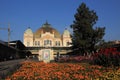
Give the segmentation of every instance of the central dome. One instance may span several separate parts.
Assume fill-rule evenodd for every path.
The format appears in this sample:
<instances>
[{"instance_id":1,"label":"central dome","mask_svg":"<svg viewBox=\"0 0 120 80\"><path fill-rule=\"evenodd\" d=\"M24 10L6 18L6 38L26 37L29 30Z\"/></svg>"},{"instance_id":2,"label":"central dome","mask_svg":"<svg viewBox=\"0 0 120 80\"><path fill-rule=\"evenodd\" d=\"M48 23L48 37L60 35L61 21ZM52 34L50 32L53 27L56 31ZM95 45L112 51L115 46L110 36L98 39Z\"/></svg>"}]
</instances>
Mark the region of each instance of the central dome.
<instances>
[{"instance_id":1,"label":"central dome","mask_svg":"<svg viewBox=\"0 0 120 80\"><path fill-rule=\"evenodd\" d=\"M47 32L52 33L50 34L54 34L55 38L60 38L60 34L56 29L52 28L50 24L49 25L47 21L45 24L43 24L41 28L40 28L34 33L35 37L41 37L41 34L43 34Z\"/></svg>"}]
</instances>

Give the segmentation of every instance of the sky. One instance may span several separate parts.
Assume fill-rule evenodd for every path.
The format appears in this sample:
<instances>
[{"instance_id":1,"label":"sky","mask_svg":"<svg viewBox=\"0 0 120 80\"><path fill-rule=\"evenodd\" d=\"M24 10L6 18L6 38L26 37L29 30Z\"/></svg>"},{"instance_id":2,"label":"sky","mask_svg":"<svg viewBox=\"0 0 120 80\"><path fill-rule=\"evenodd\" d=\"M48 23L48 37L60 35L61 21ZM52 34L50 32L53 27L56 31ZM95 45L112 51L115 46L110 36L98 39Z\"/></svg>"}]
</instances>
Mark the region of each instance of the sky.
<instances>
[{"instance_id":1,"label":"sky","mask_svg":"<svg viewBox=\"0 0 120 80\"><path fill-rule=\"evenodd\" d=\"M11 29L10 36L10 40L19 40L23 41L23 34L28 27L30 27L34 33L37 29L39 29L47 20L50 25L57 30L62 34L66 27L67 28L71 31L70 25L73 24L74 19L74 15L76 14L78 8L82 2L84 2L90 10L94 10L97 14L98 18L97 24L93 26L96 27L105 27L105 34L103 38L105 41L120 40L120 0L0 0L0 28L7 28L9 23L10 25L10 31ZM0 29L0 40L8 41L8 34L7 30Z\"/></svg>"}]
</instances>

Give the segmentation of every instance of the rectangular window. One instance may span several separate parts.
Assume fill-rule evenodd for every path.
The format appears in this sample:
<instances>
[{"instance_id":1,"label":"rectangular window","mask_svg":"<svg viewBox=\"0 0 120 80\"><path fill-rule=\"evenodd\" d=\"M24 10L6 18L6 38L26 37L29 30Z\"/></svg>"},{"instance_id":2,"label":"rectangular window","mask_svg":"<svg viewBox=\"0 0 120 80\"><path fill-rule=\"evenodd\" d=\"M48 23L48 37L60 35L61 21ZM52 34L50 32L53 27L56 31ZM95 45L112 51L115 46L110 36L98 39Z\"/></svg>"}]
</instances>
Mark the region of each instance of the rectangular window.
<instances>
[{"instance_id":1,"label":"rectangular window","mask_svg":"<svg viewBox=\"0 0 120 80\"><path fill-rule=\"evenodd\" d=\"M27 46L30 46L30 42L27 42Z\"/></svg>"},{"instance_id":2,"label":"rectangular window","mask_svg":"<svg viewBox=\"0 0 120 80\"><path fill-rule=\"evenodd\" d=\"M40 41L38 41L38 46L40 46Z\"/></svg>"},{"instance_id":3,"label":"rectangular window","mask_svg":"<svg viewBox=\"0 0 120 80\"><path fill-rule=\"evenodd\" d=\"M52 41L50 41L50 45L52 45Z\"/></svg>"},{"instance_id":4,"label":"rectangular window","mask_svg":"<svg viewBox=\"0 0 120 80\"><path fill-rule=\"evenodd\" d=\"M57 45L57 40L55 43L56 47Z\"/></svg>"},{"instance_id":5,"label":"rectangular window","mask_svg":"<svg viewBox=\"0 0 120 80\"><path fill-rule=\"evenodd\" d=\"M58 43L59 47L60 45L60 40Z\"/></svg>"},{"instance_id":6,"label":"rectangular window","mask_svg":"<svg viewBox=\"0 0 120 80\"><path fill-rule=\"evenodd\" d=\"M37 45L37 41L35 41L35 47Z\"/></svg>"},{"instance_id":7,"label":"rectangular window","mask_svg":"<svg viewBox=\"0 0 120 80\"><path fill-rule=\"evenodd\" d=\"M47 43L45 39L44 41L44 45L48 44Z\"/></svg>"},{"instance_id":8,"label":"rectangular window","mask_svg":"<svg viewBox=\"0 0 120 80\"><path fill-rule=\"evenodd\" d=\"M69 42L68 43L67 41L66 46L69 46Z\"/></svg>"}]
</instances>

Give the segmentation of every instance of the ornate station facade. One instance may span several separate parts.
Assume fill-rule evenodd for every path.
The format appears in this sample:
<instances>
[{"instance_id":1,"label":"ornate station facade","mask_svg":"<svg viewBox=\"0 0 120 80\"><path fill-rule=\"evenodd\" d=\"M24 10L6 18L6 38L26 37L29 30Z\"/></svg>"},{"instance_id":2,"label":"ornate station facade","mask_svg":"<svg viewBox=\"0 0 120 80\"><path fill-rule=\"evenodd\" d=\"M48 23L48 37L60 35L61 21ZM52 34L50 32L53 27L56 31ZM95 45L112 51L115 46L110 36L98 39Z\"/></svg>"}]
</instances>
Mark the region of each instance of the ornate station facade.
<instances>
[{"instance_id":1,"label":"ornate station facade","mask_svg":"<svg viewBox=\"0 0 120 80\"><path fill-rule=\"evenodd\" d=\"M31 51L32 54L37 55L38 55L39 60L53 60L56 55L56 54L60 53L58 54L63 55L71 51L70 47L71 45L70 43L72 42L71 37L71 36L70 32L66 29L64 30L63 34L61 34L49 24L48 23L47 21L46 23L41 26L43 27L41 27L35 32L34 32L29 28L26 30L25 30L23 38L23 42L24 44L27 48L27 50Z\"/></svg>"}]
</instances>

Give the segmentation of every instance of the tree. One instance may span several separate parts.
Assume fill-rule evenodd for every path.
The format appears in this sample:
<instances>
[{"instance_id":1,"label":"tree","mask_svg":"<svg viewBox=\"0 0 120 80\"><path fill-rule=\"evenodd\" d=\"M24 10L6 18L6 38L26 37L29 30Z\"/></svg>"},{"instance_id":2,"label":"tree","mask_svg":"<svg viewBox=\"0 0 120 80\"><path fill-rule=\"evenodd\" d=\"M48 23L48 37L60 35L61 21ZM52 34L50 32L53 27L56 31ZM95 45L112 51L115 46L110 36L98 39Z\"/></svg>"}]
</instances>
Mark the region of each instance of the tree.
<instances>
[{"instance_id":1,"label":"tree","mask_svg":"<svg viewBox=\"0 0 120 80\"><path fill-rule=\"evenodd\" d=\"M72 40L73 48L76 52L77 51L82 54L86 52L93 52L91 51L95 50L96 43L97 45L102 39L105 33L104 33L105 31L105 27L102 28L98 27L94 28L94 26L96 23L98 19L98 16L95 14L97 13L92 10L88 10L90 9L85 5L87 4L83 3L78 7L77 11L78 12L74 15L75 19L73 22L73 25L72 23L71 27L73 30Z\"/></svg>"}]
</instances>

